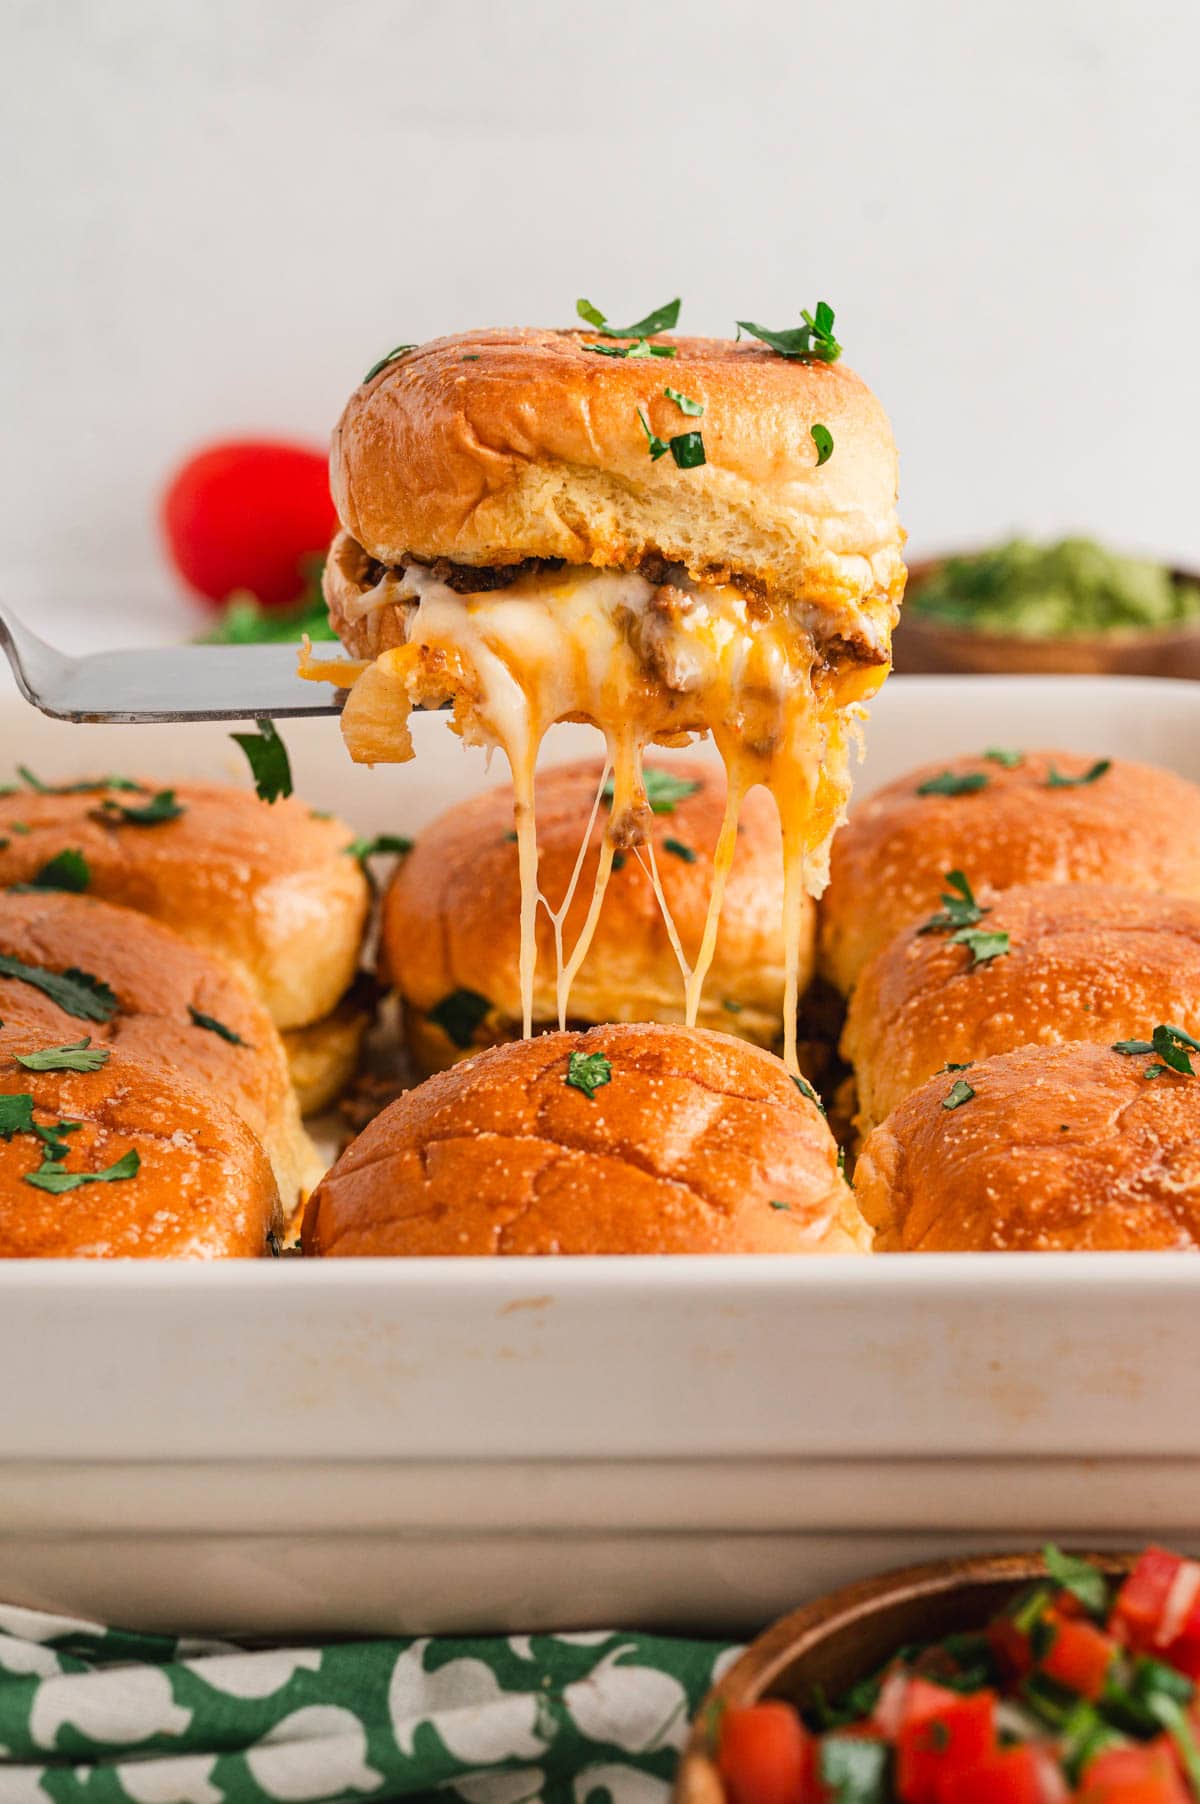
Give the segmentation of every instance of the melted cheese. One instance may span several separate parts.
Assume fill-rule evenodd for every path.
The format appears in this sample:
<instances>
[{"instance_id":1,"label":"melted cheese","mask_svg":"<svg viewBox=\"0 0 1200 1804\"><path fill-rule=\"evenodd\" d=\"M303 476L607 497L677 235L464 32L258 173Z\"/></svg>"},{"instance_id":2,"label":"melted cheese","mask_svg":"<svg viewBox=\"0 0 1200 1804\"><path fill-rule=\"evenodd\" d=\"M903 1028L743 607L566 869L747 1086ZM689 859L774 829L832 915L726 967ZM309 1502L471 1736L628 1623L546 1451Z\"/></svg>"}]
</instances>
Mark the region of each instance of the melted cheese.
<instances>
[{"instance_id":1,"label":"melted cheese","mask_svg":"<svg viewBox=\"0 0 1200 1804\"><path fill-rule=\"evenodd\" d=\"M528 574L501 591L461 596L416 566L386 575L356 600L357 615L397 604L407 611L407 642L358 669L341 720L351 756L367 764L411 757L410 707L454 704L454 726L467 742L503 750L512 771L522 896L520 974L524 1033L532 1032L537 909L544 905L555 927L557 1016L565 1025L571 986L593 938L618 843L634 847L655 889L681 973L687 1022L694 1025L715 947L724 892L734 855L739 807L747 790L761 782L776 798L784 834L786 947L785 1058L796 1070L796 1021L804 897L825 887L829 844L848 797L848 730L886 674L887 665L849 666L839 677L822 674L809 617L763 610L733 586L698 586L681 575L658 588L640 575L573 568ZM649 817L642 772L643 749L652 742L677 744L711 732L727 768L728 792L704 932L694 960L689 960L669 912L645 827ZM573 948L563 944L563 925L583 868L583 847L566 897L556 910L538 891L534 771L541 740L551 724L566 719L592 721L605 735L614 796L586 920ZM331 671L309 656L301 673L327 679Z\"/></svg>"}]
</instances>

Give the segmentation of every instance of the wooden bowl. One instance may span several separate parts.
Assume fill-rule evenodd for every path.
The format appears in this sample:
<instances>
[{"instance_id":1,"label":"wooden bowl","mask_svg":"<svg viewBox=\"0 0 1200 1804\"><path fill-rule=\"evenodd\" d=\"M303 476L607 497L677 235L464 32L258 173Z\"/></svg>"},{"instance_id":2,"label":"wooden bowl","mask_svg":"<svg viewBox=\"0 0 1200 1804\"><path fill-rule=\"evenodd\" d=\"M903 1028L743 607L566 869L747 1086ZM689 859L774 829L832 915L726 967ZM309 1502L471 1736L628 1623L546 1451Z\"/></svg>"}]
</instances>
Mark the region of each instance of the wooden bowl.
<instances>
[{"instance_id":1,"label":"wooden bowl","mask_svg":"<svg viewBox=\"0 0 1200 1804\"><path fill-rule=\"evenodd\" d=\"M1200 619L1176 628L1122 630L1101 634L1042 637L1002 634L950 626L922 614L904 609L893 640L893 668L899 673L922 674L968 673L973 674L1123 674L1200 678ZM918 562L909 567L909 589L913 589L945 560ZM1175 581L1200 581L1194 572L1173 570Z\"/></svg>"},{"instance_id":2,"label":"wooden bowl","mask_svg":"<svg viewBox=\"0 0 1200 1804\"><path fill-rule=\"evenodd\" d=\"M716 1733L723 1708L753 1704L767 1697L787 1699L804 1709L819 1686L832 1700L883 1667L900 1646L979 1628L1024 1587L1047 1576L1042 1555L1025 1553L948 1559L871 1578L821 1598L775 1623L747 1648L708 1695L695 1718L674 1786L674 1804L724 1804L724 1791L715 1764ZM1126 1576L1136 1556L1116 1553L1085 1554L1111 1579Z\"/></svg>"}]
</instances>

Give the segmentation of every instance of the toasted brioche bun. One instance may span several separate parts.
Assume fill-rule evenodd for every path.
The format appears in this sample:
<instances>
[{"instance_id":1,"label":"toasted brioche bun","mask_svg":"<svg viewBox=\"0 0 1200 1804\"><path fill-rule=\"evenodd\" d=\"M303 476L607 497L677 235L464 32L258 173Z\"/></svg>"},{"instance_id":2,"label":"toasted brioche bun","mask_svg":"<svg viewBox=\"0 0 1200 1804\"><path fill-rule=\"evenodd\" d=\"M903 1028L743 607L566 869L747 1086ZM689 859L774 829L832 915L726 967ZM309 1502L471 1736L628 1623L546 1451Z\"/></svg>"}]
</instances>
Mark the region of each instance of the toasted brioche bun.
<instances>
[{"instance_id":1,"label":"toasted brioche bun","mask_svg":"<svg viewBox=\"0 0 1200 1804\"><path fill-rule=\"evenodd\" d=\"M99 787L74 796L21 791L0 798L0 887L30 880L50 860L69 847L84 853L90 871L88 894L153 916L228 964L259 997L279 1027L304 1026L332 1010L353 979L368 906L368 884L356 861L345 852L353 833L337 819L319 819L296 797L268 805L249 792L218 784L176 783L174 789L183 814L152 826L113 824L97 817L103 802L143 806L162 785L146 779L144 796Z\"/></svg>"},{"instance_id":2,"label":"toasted brioche bun","mask_svg":"<svg viewBox=\"0 0 1200 1804\"><path fill-rule=\"evenodd\" d=\"M23 1025L0 1029L0 1092L33 1096L33 1121L50 1129L62 1121L80 1123L64 1137L70 1148L62 1167L72 1173L104 1171L135 1150L141 1163L134 1176L87 1184L60 1194L50 1194L25 1181L43 1165L44 1142L21 1130L0 1141L0 1258L181 1258L260 1257L266 1250L266 1235L283 1226L278 1194L265 1153L244 1122L209 1089L192 1083L160 1064L149 1065L116 1047L105 1065L92 1073L29 1072L17 1064L15 1054L41 1050L46 1036Z\"/></svg>"},{"instance_id":3,"label":"toasted brioche bun","mask_svg":"<svg viewBox=\"0 0 1200 1804\"><path fill-rule=\"evenodd\" d=\"M381 932L384 963L403 999L409 1041L424 1070L436 1069L520 1031L519 946L520 878L513 828L514 792L506 785L483 792L450 809L429 827L399 866L384 899ZM699 1023L769 1045L780 1035L784 988L782 852L777 810L771 797L759 788L747 796ZM683 1020L683 982L649 876L635 852L627 850L610 878L595 938L571 991L571 1019L579 1023ZM725 797L724 775L709 762L650 760L647 765L695 786L645 823L665 897L687 955L693 959L701 942ZM547 769L537 780L538 878L541 892L558 908L568 890L604 771L600 760ZM568 953L584 926L610 810L603 802L592 821L587 855L563 929ZM458 990L472 990L492 1005L464 1048L428 1012ZM535 1021L556 1022L554 930L545 910L539 913ZM811 974L815 908L807 899L801 983Z\"/></svg>"},{"instance_id":4,"label":"toasted brioche bun","mask_svg":"<svg viewBox=\"0 0 1200 1804\"><path fill-rule=\"evenodd\" d=\"M1143 1073L1157 1061L1145 1056L1128 1057L1097 1045L1073 1043L1055 1046L1028 1046L976 1063L965 1074L941 1074L910 1095L868 1139L855 1168L855 1197L877 1232L876 1251L1137 1250L1200 1248L1200 1079L1167 1072L1151 1081ZM943 1105L954 1079L959 1076L974 1089L974 1097L951 1111Z\"/></svg>"},{"instance_id":5,"label":"toasted brioche bun","mask_svg":"<svg viewBox=\"0 0 1200 1804\"><path fill-rule=\"evenodd\" d=\"M241 1116L268 1154L282 1196L289 1207L316 1182L324 1166L302 1125L279 1036L264 1008L221 963L149 917L84 896L47 892L0 895L0 955L52 973L79 969L109 986L119 1006L107 1022L80 1018L24 978L0 973L0 1021L40 1033L42 1046L70 1045L89 1035L94 1046L115 1047L153 1067L175 1072L190 1083L206 1085ZM191 1008L236 1035L240 1045L192 1020Z\"/></svg>"},{"instance_id":6,"label":"toasted brioche bun","mask_svg":"<svg viewBox=\"0 0 1200 1804\"><path fill-rule=\"evenodd\" d=\"M1165 769L1114 759L1105 775L1078 787L1049 787L1049 773L1078 778L1092 767L1094 760L1065 752L1032 751L1012 769L973 755L920 766L858 804L833 844L830 883L821 900L819 958L822 969L844 994L850 991L867 961L903 928L936 912L947 871L962 870L974 888L1048 882L1104 883L1200 898L1200 787ZM945 772L986 777L984 788L958 796L917 793L921 784Z\"/></svg>"},{"instance_id":7,"label":"toasted brioche bun","mask_svg":"<svg viewBox=\"0 0 1200 1804\"><path fill-rule=\"evenodd\" d=\"M369 555L386 565L441 558L478 566L510 565L531 557L631 570L650 553L686 567L694 579L742 583L769 599L801 596L814 608L838 609L872 594L898 605L904 582L896 508L897 458L888 418L865 384L845 365L784 359L757 342L670 337L674 358L613 358L584 349L613 341L581 331L497 330L462 334L428 343L389 364L352 396L333 435L330 484L343 527ZM706 463L682 470L669 455L651 459L638 408L663 439L701 428ZM702 418L690 418L662 392L669 384L704 406ZM819 469L812 425L828 428L836 450Z\"/></svg>"},{"instance_id":8,"label":"toasted brioche bun","mask_svg":"<svg viewBox=\"0 0 1200 1804\"><path fill-rule=\"evenodd\" d=\"M1200 1033L1200 902L1099 885L1047 884L976 893L986 911L979 930L1008 934L1009 952L976 965L967 945L953 943L949 933L922 934L919 927L905 928L866 966L851 996L841 1050L857 1076L860 1130L867 1132L944 1064L979 1060L1025 1045L1087 1040L1106 1046L1123 1039L1148 1038L1155 1023L1166 1022Z\"/></svg>"},{"instance_id":9,"label":"toasted brioche bun","mask_svg":"<svg viewBox=\"0 0 1200 1804\"><path fill-rule=\"evenodd\" d=\"M497 1047L432 1078L391 1105L359 1136L315 1192L306 1211L303 1246L310 1255L372 1256L866 1251L869 1243L851 1193L838 1171L836 1147L823 1118L769 1053L724 1035L676 1027L629 1025L550 1035ZM571 1054L602 1055L611 1062L611 1080L590 1097L567 1081Z\"/></svg>"}]
</instances>

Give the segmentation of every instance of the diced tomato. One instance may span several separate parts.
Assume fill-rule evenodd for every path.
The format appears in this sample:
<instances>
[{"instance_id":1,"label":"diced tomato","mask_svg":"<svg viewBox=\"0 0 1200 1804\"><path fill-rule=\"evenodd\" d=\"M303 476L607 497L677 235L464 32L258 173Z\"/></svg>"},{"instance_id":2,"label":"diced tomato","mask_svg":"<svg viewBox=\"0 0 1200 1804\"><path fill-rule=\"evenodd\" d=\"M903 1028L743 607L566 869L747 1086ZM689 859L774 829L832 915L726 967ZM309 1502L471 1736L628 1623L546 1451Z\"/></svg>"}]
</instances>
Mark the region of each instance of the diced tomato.
<instances>
[{"instance_id":1,"label":"diced tomato","mask_svg":"<svg viewBox=\"0 0 1200 1804\"><path fill-rule=\"evenodd\" d=\"M816 1775L816 1744L804 1727L795 1709L787 1702L771 1700L760 1704L727 1710L720 1723L717 1765L731 1804L810 1804L819 1797Z\"/></svg>"},{"instance_id":2,"label":"diced tomato","mask_svg":"<svg viewBox=\"0 0 1200 1804\"><path fill-rule=\"evenodd\" d=\"M942 1692L942 1701L912 1695L918 1690L940 1693L943 1688L924 1685L914 1680L907 1699L905 1718L896 1739L896 1776L898 1797L906 1804L938 1804L940 1782L973 1767L996 1751L995 1694L987 1690L965 1695Z\"/></svg>"},{"instance_id":3,"label":"diced tomato","mask_svg":"<svg viewBox=\"0 0 1200 1804\"><path fill-rule=\"evenodd\" d=\"M1150 1547L1140 1556L1132 1571L1121 1587L1114 1604L1108 1629L1119 1641L1140 1651L1148 1651L1152 1646L1166 1607L1168 1598L1183 1562L1181 1558L1157 1547Z\"/></svg>"},{"instance_id":4,"label":"diced tomato","mask_svg":"<svg viewBox=\"0 0 1200 1804\"><path fill-rule=\"evenodd\" d=\"M1054 1611L1061 1616L1071 1618L1086 1617L1088 1612L1081 1599L1073 1592L1064 1589L1057 1592L1053 1602Z\"/></svg>"},{"instance_id":5,"label":"diced tomato","mask_svg":"<svg viewBox=\"0 0 1200 1804\"><path fill-rule=\"evenodd\" d=\"M1076 1795L1077 1804L1190 1804L1188 1790L1180 1778L1170 1744L1164 1737L1152 1743L1109 1750L1100 1754L1088 1764Z\"/></svg>"},{"instance_id":6,"label":"diced tomato","mask_svg":"<svg viewBox=\"0 0 1200 1804\"><path fill-rule=\"evenodd\" d=\"M894 1740L904 1718L909 1689L915 1682L906 1667L896 1664L886 1674L870 1718L881 1734L889 1740Z\"/></svg>"},{"instance_id":7,"label":"diced tomato","mask_svg":"<svg viewBox=\"0 0 1200 1804\"><path fill-rule=\"evenodd\" d=\"M1005 1676L1021 1679L1031 1671L1034 1663L1029 1637L1021 1631L1011 1617L1006 1614L997 1616L987 1627L987 1638Z\"/></svg>"},{"instance_id":8,"label":"diced tomato","mask_svg":"<svg viewBox=\"0 0 1200 1804\"><path fill-rule=\"evenodd\" d=\"M946 1776L938 1783L937 1804L1043 1804L1042 1767L1039 1752L1031 1746L1023 1745L996 1752L963 1771Z\"/></svg>"},{"instance_id":9,"label":"diced tomato","mask_svg":"<svg viewBox=\"0 0 1200 1804\"><path fill-rule=\"evenodd\" d=\"M1048 1619L1054 1635L1051 1644L1040 1663L1042 1673L1085 1698L1094 1701L1102 1695L1107 1677L1117 1646L1113 1639L1084 1618L1065 1619L1055 1607Z\"/></svg>"}]
</instances>

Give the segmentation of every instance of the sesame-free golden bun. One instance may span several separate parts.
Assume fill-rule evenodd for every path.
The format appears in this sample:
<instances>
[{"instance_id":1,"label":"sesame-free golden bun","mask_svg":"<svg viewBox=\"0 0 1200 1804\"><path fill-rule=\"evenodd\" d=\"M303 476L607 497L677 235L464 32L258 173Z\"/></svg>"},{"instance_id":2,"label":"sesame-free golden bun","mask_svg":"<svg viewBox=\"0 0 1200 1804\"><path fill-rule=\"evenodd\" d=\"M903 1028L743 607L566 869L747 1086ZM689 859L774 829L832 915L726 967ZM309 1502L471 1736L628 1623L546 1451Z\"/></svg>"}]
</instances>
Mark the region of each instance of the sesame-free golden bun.
<instances>
[{"instance_id":1,"label":"sesame-free golden bun","mask_svg":"<svg viewBox=\"0 0 1200 1804\"><path fill-rule=\"evenodd\" d=\"M855 1168L855 1197L876 1232L875 1251L1197 1250L1200 1246L1200 1079L1166 1071L1149 1080L1144 1073L1159 1062L1147 1055L1129 1057L1093 1043L1028 1046L976 1063L965 1073L941 1074L910 1095L868 1139ZM943 1105L956 1077L970 1084L975 1096L952 1110Z\"/></svg>"},{"instance_id":2,"label":"sesame-free golden bun","mask_svg":"<svg viewBox=\"0 0 1200 1804\"><path fill-rule=\"evenodd\" d=\"M948 932L923 933L919 925L903 930L867 964L851 996L841 1046L843 1057L854 1067L863 1132L878 1123L909 1093L949 1062L961 1064L1027 1045L1089 1040L1101 1045L1149 1036L1155 1023L1170 1023L1200 1033L1200 901L1102 885L1043 884L977 892L977 900L986 910L978 930L1008 934L1008 952L976 965L968 945L954 943Z\"/></svg>"},{"instance_id":3,"label":"sesame-free golden bun","mask_svg":"<svg viewBox=\"0 0 1200 1804\"><path fill-rule=\"evenodd\" d=\"M844 994L850 991L868 960L903 928L936 912L947 872L960 869L974 888L1003 889L1017 884L1083 882L1200 897L1200 788L1167 769L1116 759L1096 780L1076 786L1052 786L1049 777L1078 778L1098 761L1067 752L1028 751L1012 769L978 755L933 762L910 771L860 802L833 843L830 881L819 908L819 962L824 973ZM985 777L984 787L962 795L919 794L920 785L945 773Z\"/></svg>"},{"instance_id":4,"label":"sesame-free golden bun","mask_svg":"<svg viewBox=\"0 0 1200 1804\"><path fill-rule=\"evenodd\" d=\"M150 1066L176 1072L187 1081L208 1086L240 1115L265 1147L286 1205L291 1209L322 1173L322 1163L302 1124L279 1035L264 1008L222 964L158 922L133 911L79 895L42 891L0 894L0 956L44 972L82 971L109 987L118 1006L106 1022L79 1018L27 979L0 970L0 1021L42 1032L44 1046L71 1044L88 1035L95 1046L115 1047ZM193 1019L192 1009L237 1037L235 1041Z\"/></svg>"},{"instance_id":5,"label":"sesame-free golden bun","mask_svg":"<svg viewBox=\"0 0 1200 1804\"><path fill-rule=\"evenodd\" d=\"M382 905L381 946L385 966L403 999L408 1040L424 1070L436 1069L520 1030L520 884L510 785L485 791L450 809L426 829L397 869ZM755 789L745 799L715 954L702 1002L700 1023L769 1045L780 1035L784 988L782 852L777 810L766 790ZM592 947L571 989L572 1022L682 1021L684 1014L683 982L649 875L632 848L617 855ZM703 760L650 760L647 769L667 773L693 788L644 820L665 897L686 954L693 959L701 941L712 884L713 858L724 810L725 782L720 768ZM557 909L567 892L597 799L604 765L593 759L546 770L536 780L540 890ZM563 929L568 954L584 925L610 811L603 801L592 823L587 853ZM465 1046L458 1046L429 1011L459 990L470 990L492 1005ZM556 1020L554 931L545 910L539 912L534 1019L544 1025ZM815 909L805 898L800 982L811 975Z\"/></svg>"},{"instance_id":6,"label":"sesame-free golden bun","mask_svg":"<svg viewBox=\"0 0 1200 1804\"><path fill-rule=\"evenodd\" d=\"M373 1021L374 985L361 977L332 1012L306 1027L286 1030L281 1037L293 1088L303 1116L310 1116L329 1108L342 1095L358 1071L365 1039Z\"/></svg>"},{"instance_id":7,"label":"sesame-free golden bun","mask_svg":"<svg viewBox=\"0 0 1200 1804\"><path fill-rule=\"evenodd\" d=\"M698 1029L642 1024L552 1034L496 1047L427 1081L392 1104L354 1141L308 1202L303 1243L307 1254L330 1256L669 1254L866 1251L870 1241L837 1164L836 1145L821 1114L772 1055L743 1041ZM568 1081L572 1054L604 1056L611 1078L590 1097Z\"/></svg>"},{"instance_id":8,"label":"sesame-free golden bun","mask_svg":"<svg viewBox=\"0 0 1200 1804\"><path fill-rule=\"evenodd\" d=\"M31 880L44 865L67 848L81 851L88 862L88 894L153 916L230 966L261 999L278 1028L306 1026L334 1008L354 977L370 893L365 876L346 848L354 836L343 821L319 818L295 796L270 804L230 785L188 782L172 784L182 814L150 826L127 824L103 803L144 806L164 784L146 777L142 794L98 786L83 793L67 794L20 790L0 798L0 887Z\"/></svg>"},{"instance_id":9,"label":"sesame-free golden bun","mask_svg":"<svg viewBox=\"0 0 1200 1804\"><path fill-rule=\"evenodd\" d=\"M79 1124L62 1137L70 1147L62 1166L71 1173L101 1172L136 1151L140 1165L132 1177L89 1183L59 1194L50 1194L25 1181L42 1167L46 1143L25 1130L0 1139L0 1258L163 1258L202 1259L263 1256L269 1232L283 1227L278 1194L263 1148L244 1123L216 1094L159 1064L149 1065L115 1047L104 1065L92 1073L29 1072L15 1058L47 1046L47 1036L24 1024L0 1029L0 1093L32 1096L34 1123L53 1130L62 1121Z\"/></svg>"},{"instance_id":10,"label":"sesame-free golden bun","mask_svg":"<svg viewBox=\"0 0 1200 1804\"><path fill-rule=\"evenodd\" d=\"M673 359L606 357L584 347L614 342L589 331L491 330L438 339L397 358L353 394L333 435L330 482L339 517L352 545L386 566L445 558L459 564L497 567L532 558L632 570L650 555L685 567L694 580L739 583L770 600L801 595L815 610L872 607L889 626L903 591L902 538L896 515L897 457L888 418L866 384L842 363L784 359L759 343L673 336L653 341L674 347ZM386 647L377 617L351 624L341 611L342 585L355 575L335 540L326 589L338 635L355 654L372 656ZM702 431L706 463L682 470L669 455L651 459L638 408L664 440L693 429ZM703 416L688 416L662 392L671 385L704 407ZM834 454L818 468L814 423L832 433Z\"/></svg>"}]
</instances>

